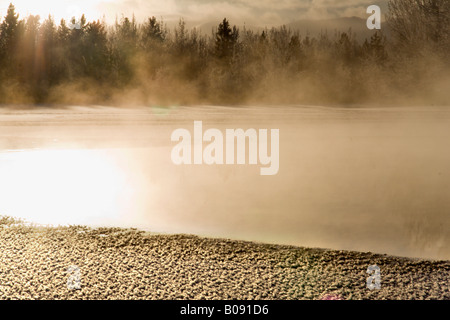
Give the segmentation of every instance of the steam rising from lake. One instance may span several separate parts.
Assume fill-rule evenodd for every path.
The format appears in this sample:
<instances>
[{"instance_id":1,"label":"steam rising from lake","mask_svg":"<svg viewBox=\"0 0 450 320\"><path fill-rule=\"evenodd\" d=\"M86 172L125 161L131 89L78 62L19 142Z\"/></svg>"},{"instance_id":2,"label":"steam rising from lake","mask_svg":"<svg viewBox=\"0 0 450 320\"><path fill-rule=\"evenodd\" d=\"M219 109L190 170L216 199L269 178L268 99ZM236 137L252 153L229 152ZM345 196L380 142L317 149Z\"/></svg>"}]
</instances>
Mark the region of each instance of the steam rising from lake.
<instances>
[{"instance_id":1,"label":"steam rising from lake","mask_svg":"<svg viewBox=\"0 0 450 320\"><path fill-rule=\"evenodd\" d=\"M371 108L261 107L206 107L117 109L105 107L25 110L3 109L0 113L0 214L26 218L39 223L132 227L158 232L185 233L305 246L378 252L405 256L450 259L450 197L450 152L448 146L450 139L450 110L436 107L418 108ZM228 128L280 129L280 169L276 176L260 176L258 166L244 165L174 165L171 160L171 133L179 127L193 131L193 120L202 120L204 129L215 128L224 131Z\"/></svg>"}]
</instances>

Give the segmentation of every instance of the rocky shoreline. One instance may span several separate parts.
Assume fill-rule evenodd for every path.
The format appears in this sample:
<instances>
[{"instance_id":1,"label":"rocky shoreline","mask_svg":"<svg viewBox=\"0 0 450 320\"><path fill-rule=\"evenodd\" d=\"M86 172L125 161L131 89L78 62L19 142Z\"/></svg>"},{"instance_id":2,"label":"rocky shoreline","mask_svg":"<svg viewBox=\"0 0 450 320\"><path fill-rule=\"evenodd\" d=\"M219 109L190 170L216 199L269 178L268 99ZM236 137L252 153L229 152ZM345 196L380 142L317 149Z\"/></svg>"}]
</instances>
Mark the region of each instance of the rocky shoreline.
<instances>
[{"instance_id":1,"label":"rocky shoreline","mask_svg":"<svg viewBox=\"0 0 450 320\"><path fill-rule=\"evenodd\" d=\"M404 258L368 253L307 248L207 238L187 235L164 235L150 234L133 229L107 228L91 228L82 226L50 227L31 225L9 217L0 217L0 299L122 299L126 300L143 299L208 299L266 299L273 300L322 299L326 300L339 299L407 299L450 299L450 261L434 261ZM381 271L381 289L372 290L367 289L368 265L377 265ZM79 290L73 286L73 278L78 277Z\"/></svg>"}]
</instances>

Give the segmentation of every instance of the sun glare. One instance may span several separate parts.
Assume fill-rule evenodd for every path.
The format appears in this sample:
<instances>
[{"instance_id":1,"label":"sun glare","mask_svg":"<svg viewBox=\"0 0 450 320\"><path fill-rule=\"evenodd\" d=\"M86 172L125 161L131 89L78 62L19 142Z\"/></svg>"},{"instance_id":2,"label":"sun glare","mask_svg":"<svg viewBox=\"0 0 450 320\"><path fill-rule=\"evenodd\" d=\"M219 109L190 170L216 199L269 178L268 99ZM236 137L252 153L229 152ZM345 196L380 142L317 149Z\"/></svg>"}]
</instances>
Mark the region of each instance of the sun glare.
<instances>
[{"instance_id":1,"label":"sun glare","mask_svg":"<svg viewBox=\"0 0 450 320\"><path fill-rule=\"evenodd\" d=\"M112 221L119 216L124 204L123 200L129 189L126 185L127 181L121 169L103 152L92 150L44 150L38 151L15 152L0 155L1 162L0 171L0 195L1 199L0 214L24 218L32 222L47 224L82 224L99 222Z\"/></svg>"},{"instance_id":2,"label":"sun glare","mask_svg":"<svg viewBox=\"0 0 450 320\"><path fill-rule=\"evenodd\" d=\"M30 15L39 15L42 20L47 18L51 14L58 25L60 20L64 19L68 21L73 17L79 18L84 13L88 21L102 19L102 14L98 9L99 1L91 0L88 1L84 0L60 0L56 1L52 0L34 1L36 0L7 0L9 1L0 0L0 13L2 17L6 15L7 8L10 2L12 2L20 16L20 18L24 18ZM108 2L106 1L101 1L102 2Z\"/></svg>"}]
</instances>

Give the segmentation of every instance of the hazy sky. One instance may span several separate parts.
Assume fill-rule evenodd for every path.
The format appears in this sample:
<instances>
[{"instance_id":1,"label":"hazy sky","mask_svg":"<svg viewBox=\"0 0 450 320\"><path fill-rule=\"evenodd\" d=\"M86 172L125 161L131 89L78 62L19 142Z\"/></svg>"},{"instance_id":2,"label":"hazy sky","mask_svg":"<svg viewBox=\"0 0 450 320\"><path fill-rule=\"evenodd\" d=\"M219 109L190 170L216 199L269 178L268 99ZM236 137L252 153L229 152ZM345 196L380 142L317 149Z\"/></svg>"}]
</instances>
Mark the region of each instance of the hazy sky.
<instances>
[{"instance_id":1,"label":"hazy sky","mask_svg":"<svg viewBox=\"0 0 450 320\"><path fill-rule=\"evenodd\" d=\"M233 23L240 24L244 23L256 25L275 25L289 23L301 19L322 19L351 16L367 17L366 8L372 4L379 4L384 10L387 0L261 0L231 0L227 1L217 0L57 0L53 1L43 0L39 1L33 0L12 0L22 18L29 14L39 14L42 18L51 13L58 22L62 18L68 19L72 16L85 13L89 20L100 19L104 16L108 22L114 21L116 15L120 18L122 14L130 16L134 13L139 22L150 16L163 17L165 21L177 20L182 16L188 21L195 22L220 20L227 16ZM0 0L0 15L3 17L11 0Z\"/></svg>"}]
</instances>

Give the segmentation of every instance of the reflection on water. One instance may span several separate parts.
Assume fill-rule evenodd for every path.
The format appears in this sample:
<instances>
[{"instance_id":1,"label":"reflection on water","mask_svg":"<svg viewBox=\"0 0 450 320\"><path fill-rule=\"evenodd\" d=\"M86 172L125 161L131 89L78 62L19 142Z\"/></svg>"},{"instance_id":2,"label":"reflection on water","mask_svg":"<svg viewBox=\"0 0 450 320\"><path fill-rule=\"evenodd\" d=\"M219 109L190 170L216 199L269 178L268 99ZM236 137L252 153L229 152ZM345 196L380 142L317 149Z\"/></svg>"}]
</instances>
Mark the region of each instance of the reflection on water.
<instances>
[{"instance_id":1,"label":"reflection on water","mask_svg":"<svg viewBox=\"0 0 450 320\"><path fill-rule=\"evenodd\" d=\"M450 135L450 111L441 108L415 109L337 109L305 107L301 108L253 108L245 109L211 107L205 108L180 109L169 115L156 115L146 110L75 109L56 116L54 112L0 114L0 205L0 214L23 217L39 223L76 224L134 227L160 232L185 233L306 246L369 251L407 256L450 259L449 239L450 213L450 153L448 146ZM176 166L170 160L171 147L170 134L176 127L192 130L193 120L202 120L205 128L280 129L280 170L276 176L260 176L258 167L245 165L213 166L202 165ZM5 152L9 149L26 149L19 152Z\"/></svg>"},{"instance_id":2,"label":"reflection on water","mask_svg":"<svg viewBox=\"0 0 450 320\"><path fill-rule=\"evenodd\" d=\"M127 182L125 172L116 165L114 157L109 157L107 152L79 150L35 150L0 154L0 177L1 211L6 214L24 218L34 222L48 224L72 224L91 223L99 219L115 220L122 210L124 197L128 195Z\"/></svg>"}]
</instances>

